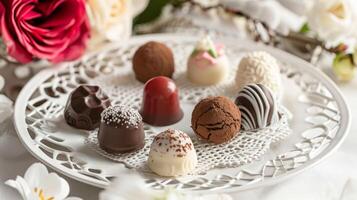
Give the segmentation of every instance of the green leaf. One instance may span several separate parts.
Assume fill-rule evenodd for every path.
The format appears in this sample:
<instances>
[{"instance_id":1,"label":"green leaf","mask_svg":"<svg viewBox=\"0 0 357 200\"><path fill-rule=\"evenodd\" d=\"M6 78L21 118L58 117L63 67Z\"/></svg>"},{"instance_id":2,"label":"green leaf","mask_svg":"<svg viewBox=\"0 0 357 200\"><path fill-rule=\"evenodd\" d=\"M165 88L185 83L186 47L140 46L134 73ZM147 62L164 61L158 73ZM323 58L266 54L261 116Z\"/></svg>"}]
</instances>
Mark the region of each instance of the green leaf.
<instances>
[{"instance_id":1,"label":"green leaf","mask_svg":"<svg viewBox=\"0 0 357 200\"><path fill-rule=\"evenodd\" d=\"M345 82L349 81L353 79L356 71L356 67L354 64L353 59L353 55L351 54L344 54L340 53L342 54L336 54L336 55L333 62L333 70L338 79Z\"/></svg>"},{"instance_id":2,"label":"green leaf","mask_svg":"<svg viewBox=\"0 0 357 200\"><path fill-rule=\"evenodd\" d=\"M212 40L208 37L208 42L209 48L208 52L213 58L217 58L218 57L218 53L217 53L215 45L214 45Z\"/></svg>"},{"instance_id":3,"label":"green leaf","mask_svg":"<svg viewBox=\"0 0 357 200\"><path fill-rule=\"evenodd\" d=\"M154 21L156 19L161 15L162 10L167 4L171 3L171 0L150 0L148 5L146 9L139 15L135 18L133 22L134 26L140 24L142 24Z\"/></svg>"},{"instance_id":4,"label":"green leaf","mask_svg":"<svg viewBox=\"0 0 357 200\"><path fill-rule=\"evenodd\" d=\"M355 46L353 54L353 62L356 67L357 65L357 46Z\"/></svg>"},{"instance_id":5,"label":"green leaf","mask_svg":"<svg viewBox=\"0 0 357 200\"><path fill-rule=\"evenodd\" d=\"M300 28L299 32L303 34L305 34L309 32L310 31L310 27L309 27L308 23L307 23L303 24L304 25Z\"/></svg>"}]
</instances>

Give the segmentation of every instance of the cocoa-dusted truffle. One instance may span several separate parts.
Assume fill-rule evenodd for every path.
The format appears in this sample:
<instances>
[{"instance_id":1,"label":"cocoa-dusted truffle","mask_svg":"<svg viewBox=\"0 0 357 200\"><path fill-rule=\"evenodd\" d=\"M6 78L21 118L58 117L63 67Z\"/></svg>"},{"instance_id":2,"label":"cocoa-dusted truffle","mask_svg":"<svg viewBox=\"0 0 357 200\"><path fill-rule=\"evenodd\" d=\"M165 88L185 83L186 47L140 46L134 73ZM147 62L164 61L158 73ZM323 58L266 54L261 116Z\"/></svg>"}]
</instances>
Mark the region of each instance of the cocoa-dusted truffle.
<instances>
[{"instance_id":1,"label":"cocoa-dusted truffle","mask_svg":"<svg viewBox=\"0 0 357 200\"><path fill-rule=\"evenodd\" d=\"M101 123L99 128L98 137L99 144L102 149L109 153L122 153L134 151L140 149L144 146L144 140L145 138L142 120L142 118L139 113L135 110L127 106L118 105L109 107L102 112L101 117Z\"/></svg>"},{"instance_id":2,"label":"cocoa-dusted truffle","mask_svg":"<svg viewBox=\"0 0 357 200\"><path fill-rule=\"evenodd\" d=\"M192 171L196 167L197 163L197 156L195 151L194 146L189 136L185 133L181 131L172 129L169 129L165 131L158 134L155 138L151 145L148 160L148 165L151 170L157 174L163 176L176 176L185 175Z\"/></svg>"},{"instance_id":3,"label":"cocoa-dusted truffle","mask_svg":"<svg viewBox=\"0 0 357 200\"><path fill-rule=\"evenodd\" d=\"M64 110L64 117L66 121L69 125L79 129L92 130L98 127L100 122L101 117L100 115L102 111L106 108L110 106L110 101L107 95L103 92L99 86L85 85L81 85L74 90L69 96Z\"/></svg>"},{"instance_id":4,"label":"cocoa-dusted truffle","mask_svg":"<svg viewBox=\"0 0 357 200\"><path fill-rule=\"evenodd\" d=\"M238 107L231 100L226 97L220 96L215 97L209 97L202 100L196 105L193 111L191 121L192 128L197 135L202 138L217 144L223 143L228 141L238 134L240 130L241 122L241 115Z\"/></svg>"},{"instance_id":5,"label":"cocoa-dusted truffle","mask_svg":"<svg viewBox=\"0 0 357 200\"><path fill-rule=\"evenodd\" d=\"M145 83L150 79L157 76L165 76L171 78L174 72L174 57L171 49L164 44L152 41L145 44L138 49L135 53L133 59L133 69L135 73L136 79L143 83Z\"/></svg>"}]
</instances>

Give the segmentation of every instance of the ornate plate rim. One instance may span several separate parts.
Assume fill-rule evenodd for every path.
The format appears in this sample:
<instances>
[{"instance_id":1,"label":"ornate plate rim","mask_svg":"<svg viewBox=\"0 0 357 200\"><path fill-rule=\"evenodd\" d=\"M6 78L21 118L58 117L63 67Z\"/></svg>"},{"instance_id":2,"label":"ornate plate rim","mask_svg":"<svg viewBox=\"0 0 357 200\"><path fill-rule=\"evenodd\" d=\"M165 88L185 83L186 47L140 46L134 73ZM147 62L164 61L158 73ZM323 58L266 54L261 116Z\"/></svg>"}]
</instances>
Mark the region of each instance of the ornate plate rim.
<instances>
[{"instance_id":1,"label":"ornate plate rim","mask_svg":"<svg viewBox=\"0 0 357 200\"><path fill-rule=\"evenodd\" d=\"M221 39L227 42L231 41L240 44L240 46L248 46L252 49L264 50L276 56L277 54L284 61L290 62L292 61L308 72L311 76L316 77L328 87L331 89L331 93L336 99L337 104L341 111L341 126L338 132L339 132L329 146L318 156L308 161L298 168L287 172L283 175L268 180L264 180L260 182L239 187L231 188L224 188L219 190L226 192L230 192L246 190L275 184L300 173L318 164L338 149L346 137L350 130L351 118L350 110L341 92L337 86L328 76L324 74L311 64L293 55L279 49L245 40L227 37ZM96 179L92 179L84 175L78 173L74 174L71 170L59 164L54 163L46 158L45 154L37 148L32 148L31 138L26 129L25 116L26 104L22 103L27 101L35 90L36 90L38 83L41 83L47 79L56 71L67 64L63 63L54 66L50 69L46 69L40 72L27 83L21 91L15 103L14 115L13 117L16 131L21 142L30 153L37 159L56 171L78 181L100 188L105 188L107 185L101 181ZM149 40L171 39L174 40L187 40L196 38L198 37L180 34L147 34L149 35L137 36L132 37L131 40L137 42ZM85 55L79 60L72 62L77 62L102 51L97 51ZM104 49L110 49L119 45L119 43L114 43L106 46ZM218 192L216 190L208 192Z\"/></svg>"}]
</instances>

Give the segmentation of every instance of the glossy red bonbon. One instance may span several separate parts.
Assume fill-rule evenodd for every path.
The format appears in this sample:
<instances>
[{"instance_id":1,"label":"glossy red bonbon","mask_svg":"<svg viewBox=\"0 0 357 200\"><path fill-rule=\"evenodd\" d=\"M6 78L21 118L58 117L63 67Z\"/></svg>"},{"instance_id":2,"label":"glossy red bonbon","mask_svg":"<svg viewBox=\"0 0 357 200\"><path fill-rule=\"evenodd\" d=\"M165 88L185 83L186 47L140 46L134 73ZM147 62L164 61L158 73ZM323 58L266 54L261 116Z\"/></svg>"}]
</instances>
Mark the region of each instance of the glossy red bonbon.
<instances>
[{"instance_id":1,"label":"glossy red bonbon","mask_svg":"<svg viewBox=\"0 0 357 200\"><path fill-rule=\"evenodd\" d=\"M143 118L143 121L151 125L158 126L165 126L173 124L181 120L183 116L183 113L181 109L179 100L178 89L174 81L169 78L163 76L159 76L149 80L145 85L143 95L143 99L142 106L140 112Z\"/></svg>"}]
</instances>

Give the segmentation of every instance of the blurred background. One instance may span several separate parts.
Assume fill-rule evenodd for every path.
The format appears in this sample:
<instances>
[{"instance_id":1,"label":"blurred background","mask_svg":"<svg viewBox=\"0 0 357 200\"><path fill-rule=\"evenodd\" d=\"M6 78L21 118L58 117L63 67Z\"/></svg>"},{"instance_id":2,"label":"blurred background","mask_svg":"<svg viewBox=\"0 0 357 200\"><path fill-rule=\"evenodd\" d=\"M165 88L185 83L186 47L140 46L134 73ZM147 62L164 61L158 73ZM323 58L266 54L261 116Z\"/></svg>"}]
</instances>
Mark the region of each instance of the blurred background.
<instances>
[{"instance_id":1,"label":"blurred background","mask_svg":"<svg viewBox=\"0 0 357 200\"><path fill-rule=\"evenodd\" d=\"M79 59L82 55L105 48L107 44L116 43L124 46L134 35L165 33L173 33L200 36L211 35L213 39L228 38L249 40L281 49L297 56L311 63L332 79L341 90L349 106L354 119L354 112L357 108L357 81L355 77L357 64L357 0L352 0L85 0L83 15L88 16L89 26L84 38L90 32L91 36L74 59ZM8 27L8 35L13 36L5 38L3 34L0 40L0 88L1 92L0 109L0 183L7 179L22 175L28 166L36 161L26 150L18 140L12 122L13 103L24 85L37 73L42 70L56 65L47 58L54 55L34 54L31 48L26 51L26 47L31 45L18 44L24 52L9 51L11 44L20 43L16 38L31 37L31 32L21 35L13 29L13 24L4 23L1 28ZM357 191L356 156L357 126L353 124L348 138L339 151L323 164L311 169L295 178L277 185L256 190L233 194L235 199L267 199L272 200L285 198L291 200L335 200L339 199L348 200L355 200ZM101 190L68 179L73 194L81 197L96 198ZM14 192L5 186L0 184L0 199L12 199ZM11 9L4 9L0 0L0 18L9 19ZM22 60L24 54L29 54L29 60ZM55 63L67 62L62 59ZM24 2L28 0L17 0ZM2 28L0 32L5 33Z\"/></svg>"}]
</instances>

